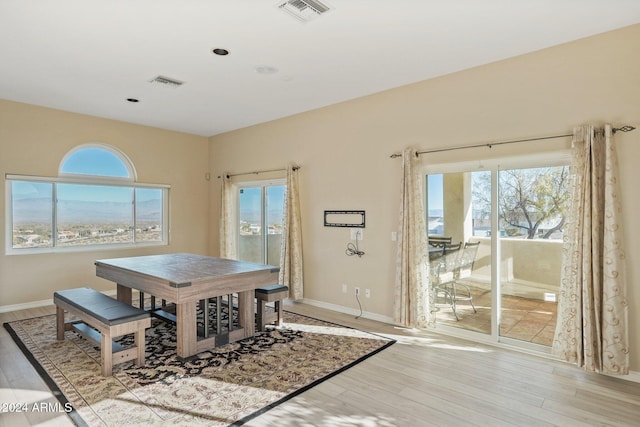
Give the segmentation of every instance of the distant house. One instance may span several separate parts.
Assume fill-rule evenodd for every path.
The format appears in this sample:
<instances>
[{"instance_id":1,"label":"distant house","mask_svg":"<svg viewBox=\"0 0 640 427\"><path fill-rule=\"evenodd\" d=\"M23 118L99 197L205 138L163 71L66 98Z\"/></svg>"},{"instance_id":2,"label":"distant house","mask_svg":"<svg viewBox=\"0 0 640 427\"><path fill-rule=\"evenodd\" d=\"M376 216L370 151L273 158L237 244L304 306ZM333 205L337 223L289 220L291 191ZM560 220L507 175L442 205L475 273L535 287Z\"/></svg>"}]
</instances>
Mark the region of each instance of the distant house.
<instances>
[{"instance_id":1,"label":"distant house","mask_svg":"<svg viewBox=\"0 0 640 427\"><path fill-rule=\"evenodd\" d=\"M68 240L75 239L79 237L79 233L71 231L59 231L57 235L57 239L61 241L64 240Z\"/></svg>"}]
</instances>

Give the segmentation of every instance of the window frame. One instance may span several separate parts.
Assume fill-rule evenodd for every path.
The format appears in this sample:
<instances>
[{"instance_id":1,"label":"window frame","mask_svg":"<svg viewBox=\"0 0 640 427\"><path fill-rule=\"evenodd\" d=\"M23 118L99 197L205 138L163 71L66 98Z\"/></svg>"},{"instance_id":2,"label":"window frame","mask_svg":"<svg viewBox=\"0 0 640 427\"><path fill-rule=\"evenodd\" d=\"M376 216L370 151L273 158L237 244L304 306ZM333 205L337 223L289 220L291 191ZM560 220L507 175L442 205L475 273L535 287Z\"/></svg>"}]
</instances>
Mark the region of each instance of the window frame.
<instances>
[{"instance_id":1,"label":"window frame","mask_svg":"<svg viewBox=\"0 0 640 427\"><path fill-rule=\"evenodd\" d=\"M239 193L242 188L260 187L261 191L261 196L262 202L260 207L262 221L264 224L265 217L266 188L272 186L284 186L286 192L287 181L286 183L286 178L271 178L271 179L244 181L240 181L233 184L233 190L235 194L234 219L236 223L235 231L236 247L236 258L240 258L240 247L239 243L241 238L240 233L240 200ZM262 247L263 263L266 263L268 244L268 239L264 233L262 243Z\"/></svg>"}]
</instances>

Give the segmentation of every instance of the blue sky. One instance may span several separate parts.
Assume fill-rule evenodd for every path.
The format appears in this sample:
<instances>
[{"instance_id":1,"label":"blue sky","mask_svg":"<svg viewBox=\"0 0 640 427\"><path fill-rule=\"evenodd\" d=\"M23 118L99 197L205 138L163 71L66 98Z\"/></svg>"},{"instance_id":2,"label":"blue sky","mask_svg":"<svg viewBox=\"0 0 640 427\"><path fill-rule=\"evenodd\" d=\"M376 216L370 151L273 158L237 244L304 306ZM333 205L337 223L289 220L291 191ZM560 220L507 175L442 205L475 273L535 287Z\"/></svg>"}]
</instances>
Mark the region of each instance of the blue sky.
<instances>
[{"instance_id":1,"label":"blue sky","mask_svg":"<svg viewBox=\"0 0 640 427\"><path fill-rule=\"evenodd\" d=\"M87 147L74 152L65 161L61 168L61 173L66 173L115 177L122 177L131 178L130 172L122 160L113 153L103 148L91 147Z\"/></svg>"},{"instance_id":2,"label":"blue sky","mask_svg":"<svg viewBox=\"0 0 640 427\"><path fill-rule=\"evenodd\" d=\"M246 187L241 189L240 200L240 212L241 218L252 221L258 221L261 211L261 187ZM267 187L268 195L269 210L268 214L272 214L277 213L276 218L270 218L268 222L279 222L281 219L281 212L283 208L285 185L280 185L276 186L271 186Z\"/></svg>"},{"instance_id":3,"label":"blue sky","mask_svg":"<svg viewBox=\"0 0 640 427\"><path fill-rule=\"evenodd\" d=\"M427 176L428 178L428 210L443 210L443 174L431 174Z\"/></svg>"},{"instance_id":4,"label":"blue sky","mask_svg":"<svg viewBox=\"0 0 640 427\"><path fill-rule=\"evenodd\" d=\"M96 202L108 201L117 202L126 202L132 200L132 187L127 187L102 186L88 185L64 184L57 184L57 195L59 200L78 200Z\"/></svg>"},{"instance_id":5,"label":"blue sky","mask_svg":"<svg viewBox=\"0 0 640 427\"><path fill-rule=\"evenodd\" d=\"M21 181L12 181L12 199L17 200L26 199L51 198L52 185L48 183Z\"/></svg>"}]
</instances>

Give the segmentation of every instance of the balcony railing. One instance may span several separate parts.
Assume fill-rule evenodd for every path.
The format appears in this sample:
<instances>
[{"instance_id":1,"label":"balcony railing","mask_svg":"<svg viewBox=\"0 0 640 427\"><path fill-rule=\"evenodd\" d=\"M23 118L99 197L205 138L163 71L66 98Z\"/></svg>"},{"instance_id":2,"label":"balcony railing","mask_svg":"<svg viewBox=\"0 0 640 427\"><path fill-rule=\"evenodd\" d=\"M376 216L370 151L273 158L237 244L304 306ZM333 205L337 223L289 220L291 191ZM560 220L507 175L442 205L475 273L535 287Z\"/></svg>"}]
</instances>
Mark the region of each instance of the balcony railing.
<instances>
[{"instance_id":1,"label":"balcony railing","mask_svg":"<svg viewBox=\"0 0 640 427\"><path fill-rule=\"evenodd\" d=\"M267 234L267 257L264 261L262 256L264 248L263 237L262 235L240 235L239 238L238 247L239 259L245 261L261 263L265 262L271 265L278 266L280 262L280 252L281 248L282 234Z\"/></svg>"}]
</instances>

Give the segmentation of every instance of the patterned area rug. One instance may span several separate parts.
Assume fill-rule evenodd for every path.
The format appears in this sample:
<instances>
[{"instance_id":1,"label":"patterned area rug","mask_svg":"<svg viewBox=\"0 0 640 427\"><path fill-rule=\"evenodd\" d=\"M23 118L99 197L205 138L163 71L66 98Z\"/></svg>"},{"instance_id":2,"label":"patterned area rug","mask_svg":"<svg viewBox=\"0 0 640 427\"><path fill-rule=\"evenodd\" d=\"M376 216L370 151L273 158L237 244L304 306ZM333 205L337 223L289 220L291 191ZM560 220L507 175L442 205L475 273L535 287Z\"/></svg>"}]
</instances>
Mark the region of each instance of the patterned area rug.
<instances>
[{"instance_id":1,"label":"patterned area rug","mask_svg":"<svg viewBox=\"0 0 640 427\"><path fill-rule=\"evenodd\" d=\"M251 338L203 352L187 360L178 359L175 349L175 331L173 325L154 319L146 335L146 365L140 369L131 362L114 365L113 377L105 378L100 375L100 349L73 332L67 332L64 341L57 341L55 315L6 323L5 327L54 392L58 394L61 404L74 407L68 414L77 425L99 426L136 425L184 425L195 426L240 425L391 345L394 341L383 337L285 311L283 328L272 328ZM132 342L132 337L123 337L119 342L126 346Z\"/></svg>"}]
</instances>

